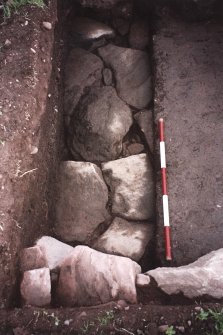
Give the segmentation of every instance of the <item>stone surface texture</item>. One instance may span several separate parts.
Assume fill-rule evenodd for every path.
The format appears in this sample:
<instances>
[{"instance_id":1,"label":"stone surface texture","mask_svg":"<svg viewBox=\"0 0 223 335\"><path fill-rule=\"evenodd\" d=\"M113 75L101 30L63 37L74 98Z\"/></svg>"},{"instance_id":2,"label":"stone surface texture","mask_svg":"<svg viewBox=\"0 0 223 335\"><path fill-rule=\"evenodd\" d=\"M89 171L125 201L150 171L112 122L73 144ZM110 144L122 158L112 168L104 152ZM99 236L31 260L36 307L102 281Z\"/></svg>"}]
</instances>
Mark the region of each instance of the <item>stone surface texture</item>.
<instances>
[{"instance_id":1,"label":"stone surface texture","mask_svg":"<svg viewBox=\"0 0 223 335\"><path fill-rule=\"evenodd\" d=\"M69 161L61 163L60 169L59 192L56 208L56 217L55 232L62 240L67 242L71 241L86 242L91 235L101 222L102 224L109 216L106 207L108 199L108 190L103 179L101 171L96 165L86 162L80 162Z\"/></svg>"},{"instance_id":2,"label":"stone surface texture","mask_svg":"<svg viewBox=\"0 0 223 335\"><path fill-rule=\"evenodd\" d=\"M183 293L184 296L190 298L196 298L201 297L205 295L214 298L219 299L223 298L223 249L219 249L219 250L211 252L211 253L200 258L193 263L186 266L182 266L177 268L158 268L154 270L148 271L146 274L153 278L156 282L159 288L163 291L169 295L178 294Z\"/></svg>"},{"instance_id":3,"label":"stone surface texture","mask_svg":"<svg viewBox=\"0 0 223 335\"><path fill-rule=\"evenodd\" d=\"M112 213L131 220L146 220L154 217L154 209L155 197L153 169L149 160L146 154L135 155L102 164L102 169L104 177L108 185L110 186L112 195Z\"/></svg>"},{"instance_id":4,"label":"stone surface texture","mask_svg":"<svg viewBox=\"0 0 223 335\"><path fill-rule=\"evenodd\" d=\"M93 54L83 49L79 48L75 48L71 50L71 51L67 59L65 68L64 79L64 113L71 116L80 98L83 93L85 88L93 85L100 85L102 74L103 64L100 58Z\"/></svg>"},{"instance_id":5,"label":"stone surface texture","mask_svg":"<svg viewBox=\"0 0 223 335\"><path fill-rule=\"evenodd\" d=\"M22 272L35 269L46 267L48 266L47 261L44 255L39 246L36 246L32 247L23 249L20 253L20 269Z\"/></svg>"},{"instance_id":6,"label":"stone surface texture","mask_svg":"<svg viewBox=\"0 0 223 335\"><path fill-rule=\"evenodd\" d=\"M113 221L106 232L101 236L99 238L93 246L97 250L108 253L128 257L135 261L139 261L143 255L145 251L145 249L149 242L153 237L154 229L153 225L146 223L129 222L121 218L116 217Z\"/></svg>"},{"instance_id":7,"label":"stone surface texture","mask_svg":"<svg viewBox=\"0 0 223 335\"><path fill-rule=\"evenodd\" d=\"M49 305L51 301L51 289L50 272L48 268L40 268L42 269L37 269L24 272L23 277L20 288L21 295L25 305L30 305L34 306L43 307Z\"/></svg>"},{"instance_id":8,"label":"stone surface texture","mask_svg":"<svg viewBox=\"0 0 223 335\"><path fill-rule=\"evenodd\" d=\"M52 237L48 236L42 236L41 238L36 241L36 247L40 248L41 251L45 258L47 263L47 268L48 266L50 270L53 270L60 267L61 264L68 255L73 251L73 247L70 246Z\"/></svg>"},{"instance_id":9,"label":"stone surface texture","mask_svg":"<svg viewBox=\"0 0 223 335\"><path fill-rule=\"evenodd\" d=\"M132 124L132 117L130 108L117 96L115 89L109 86L98 88L95 87L88 90L88 91L81 100L71 120L70 129L70 148L74 155L78 154L85 160L95 162L101 162L115 159L119 157L122 149L122 141Z\"/></svg>"},{"instance_id":10,"label":"stone surface texture","mask_svg":"<svg viewBox=\"0 0 223 335\"><path fill-rule=\"evenodd\" d=\"M167 17L161 24L154 39L154 56L156 67L155 105L154 109L156 122L161 117L165 119L166 139L166 152L168 164L168 176L170 216L172 227L172 249L174 256L174 265L184 265L194 261L201 256L211 251L222 247L223 227L223 140L223 123L222 110L218 107L223 105L222 83L223 79L223 42L222 38L223 28L221 24L212 22L207 30L203 23L190 24L175 20ZM160 172L157 176L157 205L158 213L157 220L158 246L157 253L164 265L163 223L161 203ZM157 154L159 149L159 142L157 138Z\"/></svg>"},{"instance_id":11,"label":"stone surface texture","mask_svg":"<svg viewBox=\"0 0 223 335\"><path fill-rule=\"evenodd\" d=\"M149 29L149 25L147 20L145 20L139 19L132 23L130 30L129 37L129 44L131 48L142 50L145 50L146 47L148 47L150 38Z\"/></svg>"},{"instance_id":12,"label":"stone surface texture","mask_svg":"<svg viewBox=\"0 0 223 335\"><path fill-rule=\"evenodd\" d=\"M141 130L144 134L146 141L149 147L150 152L153 153L154 151L154 134L153 121L153 117L152 110L142 110L134 115L134 118L138 124Z\"/></svg>"},{"instance_id":13,"label":"stone surface texture","mask_svg":"<svg viewBox=\"0 0 223 335\"><path fill-rule=\"evenodd\" d=\"M99 54L102 58L107 66L111 67L113 69L116 81L116 87L118 95L128 104L139 109L145 108L152 100L152 92L151 71L148 54L142 51L119 47L111 44L109 44L106 46L98 49Z\"/></svg>"},{"instance_id":14,"label":"stone surface texture","mask_svg":"<svg viewBox=\"0 0 223 335\"><path fill-rule=\"evenodd\" d=\"M105 37L109 38L114 37L114 30L108 26L103 23L94 20L86 17L75 17L71 30L72 36L77 42L82 41L88 41L97 39Z\"/></svg>"},{"instance_id":15,"label":"stone surface texture","mask_svg":"<svg viewBox=\"0 0 223 335\"><path fill-rule=\"evenodd\" d=\"M142 274L137 274L136 279L136 286L139 287L145 287L149 286L150 282L150 277L148 275Z\"/></svg>"},{"instance_id":16,"label":"stone surface texture","mask_svg":"<svg viewBox=\"0 0 223 335\"><path fill-rule=\"evenodd\" d=\"M84 246L79 246L74 249L73 254L66 259L61 268L57 293L60 303L64 306L91 306L106 303L112 301L116 301L121 299L133 304L137 302L136 288L135 285L136 275L140 273L141 269L139 265L128 258L104 254Z\"/></svg>"}]
</instances>

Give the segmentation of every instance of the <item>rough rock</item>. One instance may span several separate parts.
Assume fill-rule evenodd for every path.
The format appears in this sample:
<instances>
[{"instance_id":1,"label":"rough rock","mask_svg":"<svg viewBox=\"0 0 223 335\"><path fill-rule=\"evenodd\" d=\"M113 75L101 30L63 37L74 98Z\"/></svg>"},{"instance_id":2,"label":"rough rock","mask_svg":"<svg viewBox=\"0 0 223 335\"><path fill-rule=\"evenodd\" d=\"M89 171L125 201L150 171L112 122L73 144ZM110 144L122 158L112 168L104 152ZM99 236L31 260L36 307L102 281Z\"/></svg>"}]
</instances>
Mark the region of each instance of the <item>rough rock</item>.
<instances>
[{"instance_id":1,"label":"rough rock","mask_svg":"<svg viewBox=\"0 0 223 335\"><path fill-rule=\"evenodd\" d=\"M111 86L113 83L113 76L112 72L109 68L105 68L103 71L103 80L105 85L107 86Z\"/></svg>"},{"instance_id":2,"label":"rough rock","mask_svg":"<svg viewBox=\"0 0 223 335\"><path fill-rule=\"evenodd\" d=\"M178 294L183 293L184 296L190 298L197 298L206 295L212 298L220 299L223 298L223 249L219 249L208 254L200 258L196 261L186 266L182 266L177 268L158 268L154 270L148 271L146 274L153 278L156 282L158 286L161 290L169 295Z\"/></svg>"},{"instance_id":3,"label":"rough rock","mask_svg":"<svg viewBox=\"0 0 223 335\"><path fill-rule=\"evenodd\" d=\"M64 79L64 111L66 115L72 115L73 112L80 98L83 93L85 88L94 85L100 85L101 80L102 76L103 63L100 58L93 54L83 49L79 48L75 48L71 50L66 63Z\"/></svg>"},{"instance_id":4,"label":"rough rock","mask_svg":"<svg viewBox=\"0 0 223 335\"><path fill-rule=\"evenodd\" d=\"M153 170L151 164L146 154L140 154L102 164L102 169L104 177L108 185L110 186L112 194L112 213L131 220L146 220L154 217L154 210L155 196Z\"/></svg>"},{"instance_id":5,"label":"rough rock","mask_svg":"<svg viewBox=\"0 0 223 335\"><path fill-rule=\"evenodd\" d=\"M47 263L47 267L51 270L58 268L67 256L73 251L73 247L61 242L58 240L52 237L48 236L42 236L41 238L37 240L36 245L39 249L40 248L45 258Z\"/></svg>"},{"instance_id":6,"label":"rough rock","mask_svg":"<svg viewBox=\"0 0 223 335\"><path fill-rule=\"evenodd\" d=\"M27 271L25 271L23 277L20 288L22 298L25 304L28 305L36 306L41 307L49 305L51 301L51 289L50 274L50 270L47 268L40 268L42 269L38 269Z\"/></svg>"},{"instance_id":7,"label":"rough rock","mask_svg":"<svg viewBox=\"0 0 223 335\"><path fill-rule=\"evenodd\" d=\"M134 115L134 118L138 124L144 134L146 140L149 147L150 152L153 153L154 151L154 138L153 121L153 117L152 110L142 110Z\"/></svg>"},{"instance_id":8,"label":"rough rock","mask_svg":"<svg viewBox=\"0 0 223 335\"><path fill-rule=\"evenodd\" d=\"M56 210L56 219L55 232L63 241L73 241L86 242L91 235L100 223L104 222L109 216L106 207L108 199L108 191L103 179L101 171L96 165L88 162L80 162L68 161L62 163L60 167L59 194Z\"/></svg>"},{"instance_id":9,"label":"rough rock","mask_svg":"<svg viewBox=\"0 0 223 335\"><path fill-rule=\"evenodd\" d=\"M111 301L124 300L130 303L136 303L137 301L136 289L135 285L136 275L140 273L141 269L139 265L128 258L104 254L84 246L77 246L74 250L73 254L68 257L64 262L61 268L57 293L60 303L64 306L91 306L109 302Z\"/></svg>"},{"instance_id":10,"label":"rough rock","mask_svg":"<svg viewBox=\"0 0 223 335\"><path fill-rule=\"evenodd\" d=\"M148 21L144 20L136 20L131 26L129 36L129 43L130 47L135 49L144 50L149 44L150 36L149 32L149 28Z\"/></svg>"},{"instance_id":11,"label":"rough rock","mask_svg":"<svg viewBox=\"0 0 223 335\"><path fill-rule=\"evenodd\" d=\"M136 279L136 286L139 287L145 287L149 286L150 282L150 277L146 275L142 274L137 274Z\"/></svg>"},{"instance_id":12,"label":"rough rock","mask_svg":"<svg viewBox=\"0 0 223 335\"><path fill-rule=\"evenodd\" d=\"M128 147L128 151L130 155L136 155L141 153L145 149L143 144L139 143L131 143Z\"/></svg>"},{"instance_id":13,"label":"rough rock","mask_svg":"<svg viewBox=\"0 0 223 335\"><path fill-rule=\"evenodd\" d=\"M93 248L103 252L128 257L135 261L139 261L143 255L146 247L150 241L153 237L154 230L153 225L146 223L129 222L121 218L116 217L105 233L101 235L93 246Z\"/></svg>"},{"instance_id":14,"label":"rough rock","mask_svg":"<svg viewBox=\"0 0 223 335\"><path fill-rule=\"evenodd\" d=\"M158 328L159 332L162 333L166 333L167 329L168 331L169 326L167 325L160 325Z\"/></svg>"},{"instance_id":15,"label":"rough rock","mask_svg":"<svg viewBox=\"0 0 223 335\"><path fill-rule=\"evenodd\" d=\"M130 24L129 20L124 19L120 18L116 18L116 16L113 20L113 25L114 27L118 32L121 36L124 36L128 34L130 28Z\"/></svg>"},{"instance_id":16,"label":"rough rock","mask_svg":"<svg viewBox=\"0 0 223 335\"><path fill-rule=\"evenodd\" d=\"M44 28L47 30L51 30L52 28L52 23L44 21L45 22L42 22L43 29Z\"/></svg>"},{"instance_id":17,"label":"rough rock","mask_svg":"<svg viewBox=\"0 0 223 335\"><path fill-rule=\"evenodd\" d=\"M76 17L74 20L73 24L71 29L72 39L74 43L87 42L91 42L91 41L100 39L105 37L110 38L114 37L114 30L108 26L102 23L86 17Z\"/></svg>"},{"instance_id":18,"label":"rough rock","mask_svg":"<svg viewBox=\"0 0 223 335\"><path fill-rule=\"evenodd\" d=\"M21 251L20 254L20 269L22 272L40 268L46 267L48 266L47 261L44 255L39 246L35 246L35 247L26 248Z\"/></svg>"},{"instance_id":19,"label":"rough rock","mask_svg":"<svg viewBox=\"0 0 223 335\"><path fill-rule=\"evenodd\" d=\"M119 96L126 102L130 105L139 109L145 108L152 100L152 92L151 71L148 54L145 52L139 50L135 50L127 48L118 47L109 43L107 46L98 49L99 54L107 65L113 69L116 81L116 88Z\"/></svg>"},{"instance_id":20,"label":"rough rock","mask_svg":"<svg viewBox=\"0 0 223 335\"><path fill-rule=\"evenodd\" d=\"M132 117L130 108L117 96L115 89L109 86L98 88L92 86L81 100L71 120L70 129L70 149L74 156L77 154L83 159L87 161L98 162L113 160L119 157L122 149L122 141L129 129L132 123Z\"/></svg>"}]
</instances>

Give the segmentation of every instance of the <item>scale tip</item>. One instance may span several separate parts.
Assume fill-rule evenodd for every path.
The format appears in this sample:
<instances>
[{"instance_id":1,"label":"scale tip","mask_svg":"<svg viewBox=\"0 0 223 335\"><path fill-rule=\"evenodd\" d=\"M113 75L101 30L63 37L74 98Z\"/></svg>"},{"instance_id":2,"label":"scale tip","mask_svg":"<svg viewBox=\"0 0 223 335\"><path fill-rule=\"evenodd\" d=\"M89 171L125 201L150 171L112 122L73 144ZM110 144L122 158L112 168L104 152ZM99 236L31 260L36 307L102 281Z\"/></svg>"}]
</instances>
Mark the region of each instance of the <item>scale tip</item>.
<instances>
[{"instance_id":1,"label":"scale tip","mask_svg":"<svg viewBox=\"0 0 223 335\"><path fill-rule=\"evenodd\" d=\"M172 261L172 257L171 256L167 256L166 259L168 261Z\"/></svg>"},{"instance_id":2,"label":"scale tip","mask_svg":"<svg viewBox=\"0 0 223 335\"><path fill-rule=\"evenodd\" d=\"M163 122L164 121L162 117L161 119L160 117L159 122Z\"/></svg>"}]
</instances>

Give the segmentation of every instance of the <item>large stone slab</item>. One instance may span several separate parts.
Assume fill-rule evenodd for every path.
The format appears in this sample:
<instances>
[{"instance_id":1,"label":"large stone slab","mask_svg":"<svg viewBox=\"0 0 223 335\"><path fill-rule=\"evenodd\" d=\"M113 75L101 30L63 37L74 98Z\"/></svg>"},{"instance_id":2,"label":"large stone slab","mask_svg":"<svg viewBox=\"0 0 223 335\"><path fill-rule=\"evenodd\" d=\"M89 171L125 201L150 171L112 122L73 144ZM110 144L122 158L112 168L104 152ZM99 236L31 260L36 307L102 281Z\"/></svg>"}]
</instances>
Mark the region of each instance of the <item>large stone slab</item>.
<instances>
[{"instance_id":1,"label":"large stone slab","mask_svg":"<svg viewBox=\"0 0 223 335\"><path fill-rule=\"evenodd\" d=\"M105 37L109 38L114 37L114 30L108 26L103 23L97 21L86 17L75 17L71 29L72 39L73 37L74 42L87 42L100 39L101 38Z\"/></svg>"},{"instance_id":2,"label":"large stone slab","mask_svg":"<svg viewBox=\"0 0 223 335\"><path fill-rule=\"evenodd\" d=\"M135 261L139 261L143 255L148 244L153 238L154 230L154 225L147 223L129 222L121 218L116 217L113 221L107 230L103 235L99 237L95 244L92 246L97 250L112 254L128 257Z\"/></svg>"},{"instance_id":3,"label":"large stone slab","mask_svg":"<svg viewBox=\"0 0 223 335\"><path fill-rule=\"evenodd\" d=\"M131 220L145 220L153 218L154 216L155 191L153 171L151 164L146 154L135 155L102 164L102 169L104 177L108 185L110 186L112 195L112 213Z\"/></svg>"},{"instance_id":4,"label":"large stone slab","mask_svg":"<svg viewBox=\"0 0 223 335\"><path fill-rule=\"evenodd\" d=\"M74 253L65 260L61 268L59 279L57 294L60 303L64 306L91 306L106 303L111 301L124 300L130 303L136 303L137 299L135 281L136 283L136 275L140 273L141 269L139 265L128 258L104 254L84 246L79 246L74 249Z\"/></svg>"},{"instance_id":5,"label":"large stone slab","mask_svg":"<svg viewBox=\"0 0 223 335\"><path fill-rule=\"evenodd\" d=\"M79 48L73 48L67 58L66 63L64 77L64 114L71 116L85 88L94 85L92 84L99 85L102 75L103 64L100 58L93 54L83 49Z\"/></svg>"},{"instance_id":6,"label":"large stone slab","mask_svg":"<svg viewBox=\"0 0 223 335\"><path fill-rule=\"evenodd\" d=\"M190 298L196 298L201 297L205 295L210 297L219 299L223 298L223 249L219 249L219 250L211 252L211 253L200 258L198 260L191 264L177 268L158 268L154 270L148 271L146 274L153 278L156 282L158 286L161 290L169 295L178 294L183 293L184 296Z\"/></svg>"},{"instance_id":7,"label":"large stone slab","mask_svg":"<svg viewBox=\"0 0 223 335\"><path fill-rule=\"evenodd\" d=\"M143 51L120 47L110 44L106 46L98 49L99 54L103 59L107 66L111 67L113 69L116 81L116 88L119 96L126 102L130 105L140 109L144 108L151 102L152 98L152 93L151 70L149 61L149 57L147 53Z\"/></svg>"},{"instance_id":8,"label":"large stone slab","mask_svg":"<svg viewBox=\"0 0 223 335\"><path fill-rule=\"evenodd\" d=\"M20 288L21 295L24 302L24 304L29 305L41 307L49 305L51 301L51 289L50 272L48 268L40 268L42 269L37 269L24 272L23 277Z\"/></svg>"},{"instance_id":9,"label":"large stone slab","mask_svg":"<svg viewBox=\"0 0 223 335\"><path fill-rule=\"evenodd\" d=\"M91 236L95 229L109 217L106 207L108 199L108 191L102 176L101 170L94 164L86 162L80 162L68 161L62 163L60 167L59 193L56 208L56 218L55 233L64 241L73 241L86 242Z\"/></svg>"},{"instance_id":10,"label":"large stone slab","mask_svg":"<svg viewBox=\"0 0 223 335\"><path fill-rule=\"evenodd\" d=\"M162 22L161 27L154 39L154 55L156 67L155 106L156 121L161 117L165 119L166 133L166 148L168 168L169 201L170 209L170 218L172 229L172 244L174 264L179 265L187 264L195 260L199 257L211 251L222 247L223 231L223 145L223 120L221 107L223 103L222 85L223 79L223 26L215 23L209 24L208 29L202 24L197 23L193 25L177 22L172 19L167 19ZM160 182L160 173L158 169L157 179L158 239L158 255L164 263L164 254L162 204ZM157 140L157 154L160 145Z\"/></svg>"},{"instance_id":11,"label":"large stone slab","mask_svg":"<svg viewBox=\"0 0 223 335\"><path fill-rule=\"evenodd\" d=\"M42 236L41 238L37 240L36 245L36 247L40 248L40 249L46 261L46 266L51 270L55 269L60 267L61 264L68 255L73 251L73 247L58 240L52 237L48 236Z\"/></svg>"},{"instance_id":12,"label":"large stone slab","mask_svg":"<svg viewBox=\"0 0 223 335\"><path fill-rule=\"evenodd\" d=\"M75 111L70 123L70 149L75 157L77 154L84 160L95 162L101 162L116 159L118 158L122 150L122 141L132 124L132 117L130 108L117 96L115 89L109 86L99 88L93 87L84 95Z\"/></svg>"}]
</instances>

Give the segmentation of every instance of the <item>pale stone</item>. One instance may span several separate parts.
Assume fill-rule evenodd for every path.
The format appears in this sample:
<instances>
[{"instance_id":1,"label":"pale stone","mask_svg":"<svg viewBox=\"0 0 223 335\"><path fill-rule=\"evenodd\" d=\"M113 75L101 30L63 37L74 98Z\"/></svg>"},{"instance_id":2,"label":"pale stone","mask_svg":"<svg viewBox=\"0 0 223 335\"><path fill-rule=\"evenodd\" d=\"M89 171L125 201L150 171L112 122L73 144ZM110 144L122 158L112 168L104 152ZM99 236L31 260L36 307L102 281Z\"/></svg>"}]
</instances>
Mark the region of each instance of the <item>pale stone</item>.
<instances>
[{"instance_id":1,"label":"pale stone","mask_svg":"<svg viewBox=\"0 0 223 335\"><path fill-rule=\"evenodd\" d=\"M150 282L150 277L146 275L142 274L137 274L136 279L136 286L141 287L145 287L149 286Z\"/></svg>"},{"instance_id":2,"label":"pale stone","mask_svg":"<svg viewBox=\"0 0 223 335\"><path fill-rule=\"evenodd\" d=\"M36 246L32 247L23 249L20 253L20 269L22 272L35 269L46 267L48 266L47 261L44 255L39 246Z\"/></svg>"},{"instance_id":3,"label":"pale stone","mask_svg":"<svg viewBox=\"0 0 223 335\"><path fill-rule=\"evenodd\" d=\"M153 225L147 223L129 222L121 218L116 217L105 233L102 236L101 235L92 247L98 250L104 252L123 256L128 257L138 262L143 255L146 247L153 237L154 230Z\"/></svg>"},{"instance_id":4,"label":"pale stone","mask_svg":"<svg viewBox=\"0 0 223 335\"><path fill-rule=\"evenodd\" d=\"M206 295L212 298L220 299L223 298L223 249L219 249L208 254L200 258L196 261L186 266L182 266L177 268L158 268L154 270L148 271L146 274L153 278L156 282L159 288L164 292L169 295L174 295L182 293L185 297L192 298L197 298Z\"/></svg>"},{"instance_id":5,"label":"pale stone","mask_svg":"<svg viewBox=\"0 0 223 335\"><path fill-rule=\"evenodd\" d=\"M114 30L108 26L102 23L92 19L85 17L76 17L74 18L74 22L72 25L71 31L74 38L78 41L87 41L97 39L104 37L114 37Z\"/></svg>"},{"instance_id":6,"label":"pale stone","mask_svg":"<svg viewBox=\"0 0 223 335\"><path fill-rule=\"evenodd\" d=\"M64 243L63 243L56 239L49 236L44 236L37 240L36 245L36 246L40 248L45 258L47 263L47 267L51 270L58 268L64 260L74 249L74 248Z\"/></svg>"},{"instance_id":7,"label":"pale stone","mask_svg":"<svg viewBox=\"0 0 223 335\"><path fill-rule=\"evenodd\" d=\"M119 47L111 44L109 44L106 46L98 49L99 54L102 58L107 66L113 69L116 81L116 87L118 95L128 104L135 107L139 109L145 108L151 101L153 92L152 92L151 69L148 54L142 51Z\"/></svg>"},{"instance_id":8,"label":"pale stone","mask_svg":"<svg viewBox=\"0 0 223 335\"><path fill-rule=\"evenodd\" d=\"M48 22L45 22L45 20L42 24L45 29L47 30L51 30L52 28L52 23Z\"/></svg>"},{"instance_id":9,"label":"pale stone","mask_svg":"<svg viewBox=\"0 0 223 335\"><path fill-rule=\"evenodd\" d=\"M111 255L104 254L84 246L79 246L74 249L74 253L66 259L61 267L57 293L60 303L64 306L91 306L105 303L113 301L124 300L130 303L136 303L137 299L135 282L137 273L138 275L141 271L140 266L136 263L127 258Z\"/></svg>"},{"instance_id":10,"label":"pale stone","mask_svg":"<svg viewBox=\"0 0 223 335\"><path fill-rule=\"evenodd\" d=\"M69 161L61 163L60 167L59 186L59 193L56 208L56 215L55 232L62 240L68 242L70 241L87 242L99 224L103 223L109 216L106 207L108 199L108 190L102 176L100 168L94 164L87 162L82 162Z\"/></svg>"},{"instance_id":11,"label":"pale stone","mask_svg":"<svg viewBox=\"0 0 223 335\"><path fill-rule=\"evenodd\" d=\"M113 214L117 214L122 217L133 220L146 220L154 217L155 199L155 191L153 171L151 164L146 154L140 154L102 164L102 169L105 180L111 189L112 195L112 210Z\"/></svg>"},{"instance_id":12,"label":"pale stone","mask_svg":"<svg viewBox=\"0 0 223 335\"><path fill-rule=\"evenodd\" d=\"M20 288L22 298L25 304L28 305L36 306L41 307L49 305L51 301L51 289L50 274L50 270L47 268L40 268L42 269L38 269L27 271L25 271L23 277Z\"/></svg>"}]
</instances>

